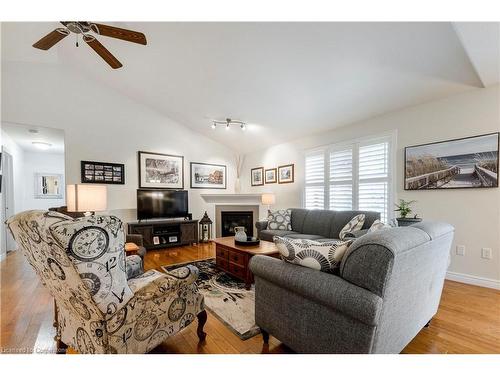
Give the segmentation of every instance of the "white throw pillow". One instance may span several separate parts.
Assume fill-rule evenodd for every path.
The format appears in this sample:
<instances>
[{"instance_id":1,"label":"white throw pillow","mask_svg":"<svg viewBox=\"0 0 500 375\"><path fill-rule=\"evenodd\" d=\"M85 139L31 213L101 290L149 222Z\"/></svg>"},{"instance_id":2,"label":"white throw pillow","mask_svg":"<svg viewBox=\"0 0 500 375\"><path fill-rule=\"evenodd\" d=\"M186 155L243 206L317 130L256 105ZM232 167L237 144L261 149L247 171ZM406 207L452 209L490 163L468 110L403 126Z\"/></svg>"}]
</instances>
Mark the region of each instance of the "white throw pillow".
<instances>
[{"instance_id":1,"label":"white throw pillow","mask_svg":"<svg viewBox=\"0 0 500 375\"><path fill-rule=\"evenodd\" d=\"M362 229L363 226L365 221L365 216L364 214L360 214L358 215L357 215L348 222L342 229L339 234L339 239L344 240L345 238L347 233L351 233Z\"/></svg>"},{"instance_id":2,"label":"white throw pillow","mask_svg":"<svg viewBox=\"0 0 500 375\"><path fill-rule=\"evenodd\" d=\"M390 229L391 227L391 226L384 223L380 220L379 219L375 220L371 226L368 231L368 233L374 232L380 230Z\"/></svg>"},{"instance_id":3,"label":"white throw pillow","mask_svg":"<svg viewBox=\"0 0 500 375\"><path fill-rule=\"evenodd\" d=\"M353 241L341 241L319 242L311 240L301 239L292 239L276 236L274 240L280 254L285 261L302 266L325 272L332 272L339 267L345 252Z\"/></svg>"},{"instance_id":4,"label":"white throw pillow","mask_svg":"<svg viewBox=\"0 0 500 375\"><path fill-rule=\"evenodd\" d=\"M278 210L274 211L268 210L268 229L273 230L283 230L290 231L292 230L291 225L291 209L285 210Z\"/></svg>"}]
</instances>

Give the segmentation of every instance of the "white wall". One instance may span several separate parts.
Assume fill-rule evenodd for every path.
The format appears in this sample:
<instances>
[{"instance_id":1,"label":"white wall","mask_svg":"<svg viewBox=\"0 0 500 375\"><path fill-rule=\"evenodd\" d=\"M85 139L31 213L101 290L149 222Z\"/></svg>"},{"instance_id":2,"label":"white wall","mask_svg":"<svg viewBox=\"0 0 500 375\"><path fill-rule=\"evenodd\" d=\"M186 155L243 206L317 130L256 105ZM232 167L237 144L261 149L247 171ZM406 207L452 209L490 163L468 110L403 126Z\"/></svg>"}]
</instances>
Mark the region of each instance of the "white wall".
<instances>
[{"instance_id":1,"label":"white wall","mask_svg":"<svg viewBox=\"0 0 500 375\"><path fill-rule=\"evenodd\" d=\"M57 207L65 205L64 188L63 189L63 197L60 199L35 199L35 173L59 174L63 175L63 187L64 185L64 154L60 154L43 152L25 152L24 155L23 171L24 177L24 189L22 201L22 210L38 209L43 210L53 207Z\"/></svg>"},{"instance_id":2,"label":"white wall","mask_svg":"<svg viewBox=\"0 0 500 375\"><path fill-rule=\"evenodd\" d=\"M125 164L126 185L108 185L108 211L126 221L136 219L136 190L138 186L138 172L137 151L147 151L180 155L184 156L185 189L189 189L189 205L194 218L201 218L206 206L199 194L205 192L222 192L213 190L190 189L189 161L225 164L228 168L228 188L225 192L233 192L235 175L234 160L235 156L232 150L173 121L166 115L143 105L137 101L118 93L111 88L85 77L82 72L76 72L62 66L22 63L2 63L3 72L2 92L9 94L3 96L2 107L5 121L32 124L62 129L65 131L66 184L80 183L80 160L89 160L121 163ZM96 69L106 69L107 67L96 64ZM121 72L109 70L109 74L121 74Z\"/></svg>"},{"instance_id":3,"label":"white wall","mask_svg":"<svg viewBox=\"0 0 500 375\"><path fill-rule=\"evenodd\" d=\"M24 156L25 154L22 148L2 129L2 148L12 156L13 164L13 169L14 173L13 178L14 188L14 212L17 213L23 211L24 187L24 180L25 176L23 172L24 160Z\"/></svg>"},{"instance_id":4,"label":"white wall","mask_svg":"<svg viewBox=\"0 0 500 375\"><path fill-rule=\"evenodd\" d=\"M403 151L406 146L500 131L500 89L498 85L487 89L475 89L465 93L388 114L292 142L275 146L268 149L246 155L242 176L242 192L272 191L277 194L276 208L300 207L302 203L303 175L304 171L304 150L320 146L390 131L397 129L396 172L396 199L417 200L414 211L425 219L440 220L448 222L455 226L456 230L449 271L460 274L456 276L468 275L486 279L483 284L500 286L500 262L499 258L500 236L500 188L485 189L424 191L403 191ZM295 183L286 185L266 185L262 187L250 187L250 169L261 166L268 168L295 162ZM481 250L484 246L493 249L493 260L481 259ZM454 250L456 245L466 245L466 256L456 256Z\"/></svg>"}]
</instances>

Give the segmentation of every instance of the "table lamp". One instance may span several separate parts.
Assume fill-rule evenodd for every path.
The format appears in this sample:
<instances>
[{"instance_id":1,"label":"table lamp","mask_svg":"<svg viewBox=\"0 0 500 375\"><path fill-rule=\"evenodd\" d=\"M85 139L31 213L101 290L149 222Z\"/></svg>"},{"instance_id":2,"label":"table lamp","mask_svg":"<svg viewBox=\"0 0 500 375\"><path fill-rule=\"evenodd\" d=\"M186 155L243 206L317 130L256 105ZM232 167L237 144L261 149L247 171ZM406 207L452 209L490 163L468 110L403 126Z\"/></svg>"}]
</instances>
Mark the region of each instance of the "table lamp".
<instances>
[{"instance_id":1,"label":"table lamp","mask_svg":"<svg viewBox=\"0 0 500 375\"><path fill-rule=\"evenodd\" d=\"M67 185L66 194L67 208L68 212L84 212L85 216L89 216L96 211L105 211L107 207L107 187L103 185L71 184L72 185Z\"/></svg>"},{"instance_id":2,"label":"table lamp","mask_svg":"<svg viewBox=\"0 0 500 375\"><path fill-rule=\"evenodd\" d=\"M268 211L270 210L270 206L274 204L275 202L275 195L271 193L263 193L261 197L261 201L263 205L267 205L268 209Z\"/></svg>"}]
</instances>

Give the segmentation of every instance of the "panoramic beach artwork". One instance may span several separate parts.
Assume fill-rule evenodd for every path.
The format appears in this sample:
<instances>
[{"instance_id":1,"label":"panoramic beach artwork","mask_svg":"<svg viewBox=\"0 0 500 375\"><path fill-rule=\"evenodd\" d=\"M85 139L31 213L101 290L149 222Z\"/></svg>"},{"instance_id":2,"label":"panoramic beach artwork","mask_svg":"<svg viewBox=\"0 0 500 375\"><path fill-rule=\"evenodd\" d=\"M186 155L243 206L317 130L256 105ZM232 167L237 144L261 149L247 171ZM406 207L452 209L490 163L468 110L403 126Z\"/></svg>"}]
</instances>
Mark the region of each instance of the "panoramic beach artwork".
<instances>
[{"instance_id":1,"label":"panoramic beach artwork","mask_svg":"<svg viewBox=\"0 0 500 375\"><path fill-rule=\"evenodd\" d=\"M499 147L499 133L483 135L416 146L405 147L405 190L445 189L462 188L477 188L498 187Z\"/></svg>"}]
</instances>

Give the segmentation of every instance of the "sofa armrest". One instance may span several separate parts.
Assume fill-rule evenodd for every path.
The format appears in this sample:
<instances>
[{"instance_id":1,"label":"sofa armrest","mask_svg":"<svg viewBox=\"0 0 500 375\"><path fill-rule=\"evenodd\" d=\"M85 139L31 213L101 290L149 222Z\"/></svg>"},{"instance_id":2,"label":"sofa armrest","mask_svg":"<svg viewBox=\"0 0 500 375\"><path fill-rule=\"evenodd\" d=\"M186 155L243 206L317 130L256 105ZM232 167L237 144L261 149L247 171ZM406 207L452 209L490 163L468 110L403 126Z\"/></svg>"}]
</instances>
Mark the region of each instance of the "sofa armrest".
<instances>
[{"instance_id":1,"label":"sofa armrest","mask_svg":"<svg viewBox=\"0 0 500 375\"><path fill-rule=\"evenodd\" d=\"M256 278L256 282L260 278L314 301L371 326L377 325L382 305L382 298L335 275L292 264L267 256L255 256L251 259L250 267Z\"/></svg>"},{"instance_id":2,"label":"sofa armrest","mask_svg":"<svg viewBox=\"0 0 500 375\"><path fill-rule=\"evenodd\" d=\"M268 220L258 220L255 225L258 232L259 231L267 229L268 225Z\"/></svg>"}]
</instances>

